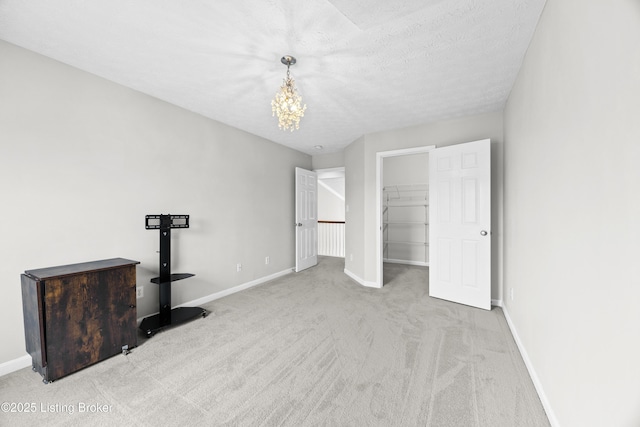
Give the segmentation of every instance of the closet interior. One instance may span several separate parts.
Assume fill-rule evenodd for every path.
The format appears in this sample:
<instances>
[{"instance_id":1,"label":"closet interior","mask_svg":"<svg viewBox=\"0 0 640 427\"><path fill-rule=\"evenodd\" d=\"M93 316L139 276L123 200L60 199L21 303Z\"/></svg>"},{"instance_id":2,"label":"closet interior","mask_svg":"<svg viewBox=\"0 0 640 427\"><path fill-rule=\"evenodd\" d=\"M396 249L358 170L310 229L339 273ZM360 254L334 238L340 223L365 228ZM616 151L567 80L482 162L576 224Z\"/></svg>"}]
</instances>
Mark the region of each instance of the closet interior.
<instances>
[{"instance_id":1,"label":"closet interior","mask_svg":"<svg viewBox=\"0 0 640 427\"><path fill-rule=\"evenodd\" d=\"M429 214L428 210L429 196L428 171L428 153L422 153L385 158L383 165L383 199L382 214L383 258L385 262L424 266L429 266L429 226Z\"/></svg>"}]
</instances>

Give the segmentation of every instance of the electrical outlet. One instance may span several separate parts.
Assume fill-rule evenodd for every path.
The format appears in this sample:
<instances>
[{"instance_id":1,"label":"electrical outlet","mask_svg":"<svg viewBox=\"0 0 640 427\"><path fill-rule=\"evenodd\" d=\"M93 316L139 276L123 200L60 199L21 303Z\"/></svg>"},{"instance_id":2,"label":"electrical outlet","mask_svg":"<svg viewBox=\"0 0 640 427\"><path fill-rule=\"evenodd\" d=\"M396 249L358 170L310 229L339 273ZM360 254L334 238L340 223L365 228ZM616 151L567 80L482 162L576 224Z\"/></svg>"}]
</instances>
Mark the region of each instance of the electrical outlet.
<instances>
[{"instance_id":1,"label":"electrical outlet","mask_svg":"<svg viewBox=\"0 0 640 427\"><path fill-rule=\"evenodd\" d=\"M510 298L512 302L514 299L514 288L510 288Z\"/></svg>"},{"instance_id":2,"label":"electrical outlet","mask_svg":"<svg viewBox=\"0 0 640 427\"><path fill-rule=\"evenodd\" d=\"M144 288L142 287L136 287L136 299L139 299L144 297Z\"/></svg>"},{"instance_id":3,"label":"electrical outlet","mask_svg":"<svg viewBox=\"0 0 640 427\"><path fill-rule=\"evenodd\" d=\"M237 265L237 270L235 271L240 272L242 271L242 265L243 264L239 263Z\"/></svg>"},{"instance_id":4,"label":"electrical outlet","mask_svg":"<svg viewBox=\"0 0 640 427\"><path fill-rule=\"evenodd\" d=\"M265 265L268 265L270 262L270 258L271 257L267 256L265 258Z\"/></svg>"},{"instance_id":5,"label":"electrical outlet","mask_svg":"<svg viewBox=\"0 0 640 427\"><path fill-rule=\"evenodd\" d=\"M353 261L353 254L350 254L350 261Z\"/></svg>"}]
</instances>

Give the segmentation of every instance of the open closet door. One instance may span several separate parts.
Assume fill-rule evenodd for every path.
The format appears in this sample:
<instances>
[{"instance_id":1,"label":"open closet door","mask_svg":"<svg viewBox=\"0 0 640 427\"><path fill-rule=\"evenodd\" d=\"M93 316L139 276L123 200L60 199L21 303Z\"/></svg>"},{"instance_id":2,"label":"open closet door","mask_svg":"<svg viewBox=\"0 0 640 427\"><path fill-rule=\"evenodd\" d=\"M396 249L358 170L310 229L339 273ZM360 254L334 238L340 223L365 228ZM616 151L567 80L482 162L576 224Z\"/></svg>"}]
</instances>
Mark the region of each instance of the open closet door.
<instances>
[{"instance_id":1,"label":"open closet door","mask_svg":"<svg viewBox=\"0 0 640 427\"><path fill-rule=\"evenodd\" d=\"M298 272L313 266L317 264L317 173L300 168L295 168L295 188L296 194L295 198L296 210L295 215L296 237L296 256L295 271Z\"/></svg>"},{"instance_id":2,"label":"open closet door","mask_svg":"<svg viewBox=\"0 0 640 427\"><path fill-rule=\"evenodd\" d=\"M429 180L430 184L429 201L429 295L435 297L488 310L491 310L491 242L490 139L434 149L429 153Z\"/></svg>"}]
</instances>

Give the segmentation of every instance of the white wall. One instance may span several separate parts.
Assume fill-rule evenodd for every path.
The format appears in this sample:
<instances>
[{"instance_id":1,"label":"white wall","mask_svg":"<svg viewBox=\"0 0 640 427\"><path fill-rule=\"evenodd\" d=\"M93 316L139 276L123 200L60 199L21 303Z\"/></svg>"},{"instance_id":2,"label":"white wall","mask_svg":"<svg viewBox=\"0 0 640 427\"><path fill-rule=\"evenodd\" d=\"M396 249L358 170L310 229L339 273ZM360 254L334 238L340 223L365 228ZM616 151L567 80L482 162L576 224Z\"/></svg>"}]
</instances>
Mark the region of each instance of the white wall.
<instances>
[{"instance_id":1,"label":"white wall","mask_svg":"<svg viewBox=\"0 0 640 427\"><path fill-rule=\"evenodd\" d=\"M312 157L203 117L20 48L0 41L0 236L0 275L3 279L0 318L1 329L0 364L25 355L20 284L20 273L30 269L122 256L142 262L138 267L138 285L144 286L145 297L138 301L138 317L157 311L157 286L148 281L158 273L159 232L144 230L144 215L166 213L191 214L191 228L172 232L173 271L195 273L196 277L176 283L171 294L176 305L292 268L294 264L294 166L310 169ZM237 262L243 263L243 271L236 274ZM270 265L264 265L265 256L270 256Z\"/></svg>"},{"instance_id":2,"label":"white wall","mask_svg":"<svg viewBox=\"0 0 640 427\"><path fill-rule=\"evenodd\" d=\"M506 308L542 390L552 419L561 426L640 426L640 29L640 2L633 0L614 1L548 0L505 111L505 295L514 290L514 300L506 299Z\"/></svg>"},{"instance_id":3,"label":"white wall","mask_svg":"<svg viewBox=\"0 0 640 427\"><path fill-rule=\"evenodd\" d=\"M492 299L498 300L502 299L501 273L502 243L502 156L503 134L502 112L495 112L457 119L453 119L367 135L351 144L345 151L345 164L347 176L347 205L358 204L358 212L347 213L347 242L345 266L362 283L375 283L377 270L376 257L376 238L378 231L376 219L376 152L433 145L439 147L491 138L492 172L492 272ZM350 200L350 188L363 188L364 194L355 201ZM350 232L350 223L359 225L357 231ZM358 182L351 187L350 179L354 179ZM353 254L354 261L350 262L350 254Z\"/></svg>"}]
</instances>

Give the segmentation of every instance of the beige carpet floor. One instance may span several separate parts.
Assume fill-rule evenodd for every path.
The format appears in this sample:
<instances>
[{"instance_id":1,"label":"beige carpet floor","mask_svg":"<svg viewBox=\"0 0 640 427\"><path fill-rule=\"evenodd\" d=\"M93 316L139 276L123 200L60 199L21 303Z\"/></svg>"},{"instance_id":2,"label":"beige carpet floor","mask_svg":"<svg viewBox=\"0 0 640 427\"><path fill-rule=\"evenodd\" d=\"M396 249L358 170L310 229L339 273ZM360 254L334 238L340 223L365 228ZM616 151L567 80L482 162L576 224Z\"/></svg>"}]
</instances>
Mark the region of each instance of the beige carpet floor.
<instances>
[{"instance_id":1,"label":"beige carpet floor","mask_svg":"<svg viewBox=\"0 0 640 427\"><path fill-rule=\"evenodd\" d=\"M212 313L207 317L157 334L149 340L140 335L138 347L128 356L119 355L44 386L39 375L26 368L0 378L0 402L28 404L34 412L0 413L0 426L98 426L103 425L170 426L196 425L215 426L545 426L550 425L500 309L484 311L428 297L427 268L385 264L385 288L366 289L345 276L343 259L322 257L318 266L203 305Z\"/></svg>"}]
</instances>

